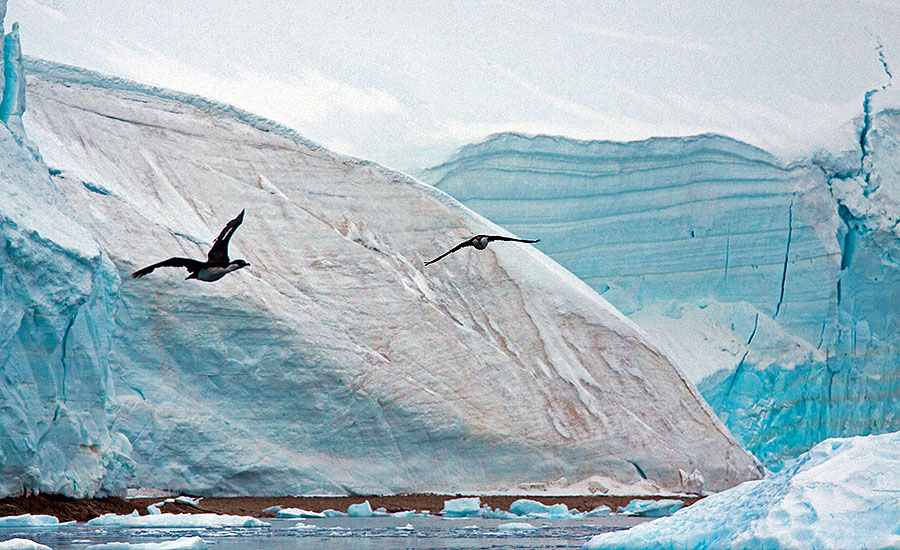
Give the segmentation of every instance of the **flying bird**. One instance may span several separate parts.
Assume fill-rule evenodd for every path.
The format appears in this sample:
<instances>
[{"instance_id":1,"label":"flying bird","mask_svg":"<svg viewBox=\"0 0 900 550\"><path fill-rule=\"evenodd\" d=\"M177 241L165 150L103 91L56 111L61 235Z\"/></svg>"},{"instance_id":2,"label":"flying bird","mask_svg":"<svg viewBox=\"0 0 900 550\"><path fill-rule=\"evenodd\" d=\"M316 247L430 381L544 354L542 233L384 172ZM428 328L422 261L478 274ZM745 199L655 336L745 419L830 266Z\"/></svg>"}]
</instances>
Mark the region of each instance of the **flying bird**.
<instances>
[{"instance_id":1,"label":"flying bird","mask_svg":"<svg viewBox=\"0 0 900 550\"><path fill-rule=\"evenodd\" d=\"M132 278L140 278L160 267L185 267L190 273L186 279L196 279L207 282L213 282L219 280L227 274L251 265L241 258L229 262L228 251L228 244L233 234L243 221L244 209L238 216L227 223L213 243L205 262L188 258L174 257L143 268L132 273Z\"/></svg>"},{"instance_id":2,"label":"flying bird","mask_svg":"<svg viewBox=\"0 0 900 550\"><path fill-rule=\"evenodd\" d=\"M485 249L491 241L508 241L530 243L535 243L540 241L540 239L532 240L514 238L496 235L476 235L467 240L460 243L451 249L437 257L425 263L427 265L437 262L448 255L457 251L465 247L471 246L479 250Z\"/></svg>"}]
</instances>

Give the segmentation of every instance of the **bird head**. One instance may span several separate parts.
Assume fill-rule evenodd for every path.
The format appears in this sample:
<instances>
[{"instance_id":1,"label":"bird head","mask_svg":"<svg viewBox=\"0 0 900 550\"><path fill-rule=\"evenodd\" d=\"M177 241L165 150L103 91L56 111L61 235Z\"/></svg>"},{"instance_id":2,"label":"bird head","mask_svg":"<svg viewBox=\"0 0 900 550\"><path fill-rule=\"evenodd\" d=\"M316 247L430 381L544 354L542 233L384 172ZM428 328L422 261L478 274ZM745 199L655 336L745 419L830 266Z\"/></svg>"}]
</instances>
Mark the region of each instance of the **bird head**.
<instances>
[{"instance_id":1,"label":"bird head","mask_svg":"<svg viewBox=\"0 0 900 550\"><path fill-rule=\"evenodd\" d=\"M232 267L232 271L234 271L251 265L250 263L242 259L237 259L230 262L228 265Z\"/></svg>"}]
</instances>

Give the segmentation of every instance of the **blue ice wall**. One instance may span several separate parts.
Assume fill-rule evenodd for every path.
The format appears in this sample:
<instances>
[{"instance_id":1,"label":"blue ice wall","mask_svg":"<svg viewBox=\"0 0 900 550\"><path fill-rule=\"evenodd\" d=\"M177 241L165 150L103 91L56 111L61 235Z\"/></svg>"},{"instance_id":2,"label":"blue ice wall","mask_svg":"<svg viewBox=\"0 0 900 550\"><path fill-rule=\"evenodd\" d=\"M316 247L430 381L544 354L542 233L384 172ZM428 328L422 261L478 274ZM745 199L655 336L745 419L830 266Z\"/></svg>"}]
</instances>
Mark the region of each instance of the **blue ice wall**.
<instances>
[{"instance_id":1,"label":"blue ice wall","mask_svg":"<svg viewBox=\"0 0 900 550\"><path fill-rule=\"evenodd\" d=\"M542 239L537 246L585 281L663 342L735 435L772 469L826 437L878 433L900 429L900 378L898 372L900 273L897 224L900 118L894 110L867 116L867 151L863 162L847 162L852 155L837 152L812 161L785 165L758 148L718 135L655 139L631 143L585 142L553 137L504 134L462 149L453 160L425 172L422 177L487 217L523 237Z\"/></svg>"}]
</instances>

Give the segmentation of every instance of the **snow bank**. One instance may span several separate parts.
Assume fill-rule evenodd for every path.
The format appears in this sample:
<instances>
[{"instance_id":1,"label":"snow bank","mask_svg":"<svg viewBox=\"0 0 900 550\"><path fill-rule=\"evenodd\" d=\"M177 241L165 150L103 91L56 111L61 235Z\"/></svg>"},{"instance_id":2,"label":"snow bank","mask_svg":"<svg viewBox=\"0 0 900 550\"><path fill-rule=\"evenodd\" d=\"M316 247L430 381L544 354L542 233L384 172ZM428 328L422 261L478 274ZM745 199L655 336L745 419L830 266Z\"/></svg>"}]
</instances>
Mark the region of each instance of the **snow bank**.
<instances>
[{"instance_id":1,"label":"snow bank","mask_svg":"<svg viewBox=\"0 0 900 550\"><path fill-rule=\"evenodd\" d=\"M900 488L900 432L883 435L825 440L770 478L745 483L727 491L710 496L673 515L622 531L597 535L586 545L585 549L768 548L793 549L821 548L826 549L895 547L900 526L900 500L896 496Z\"/></svg>"},{"instance_id":2,"label":"snow bank","mask_svg":"<svg viewBox=\"0 0 900 550\"><path fill-rule=\"evenodd\" d=\"M116 542L87 546L87 550L207 550L208 546L206 542L200 537L181 537L174 540L161 542L143 543L134 543Z\"/></svg>"},{"instance_id":3,"label":"snow bank","mask_svg":"<svg viewBox=\"0 0 900 550\"><path fill-rule=\"evenodd\" d=\"M198 514L155 514L140 516L136 511L129 515L104 514L87 522L88 526L96 526L158 528L210 528L233 527L270 527L270 524L248 516L223 515L210 513Z\"/></svg>"}]
</instances>

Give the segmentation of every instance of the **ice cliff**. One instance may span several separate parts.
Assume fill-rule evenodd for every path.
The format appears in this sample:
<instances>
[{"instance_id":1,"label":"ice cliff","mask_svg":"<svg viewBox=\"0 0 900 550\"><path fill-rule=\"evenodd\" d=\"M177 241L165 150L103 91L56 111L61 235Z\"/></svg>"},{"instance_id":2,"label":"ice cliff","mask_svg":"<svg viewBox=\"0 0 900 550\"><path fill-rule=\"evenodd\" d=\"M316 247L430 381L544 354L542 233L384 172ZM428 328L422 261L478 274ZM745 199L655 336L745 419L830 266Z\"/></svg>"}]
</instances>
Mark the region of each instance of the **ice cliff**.
<instances>
[{"instance_id":1,"label":"ice cliff","mask_svg":"<svg viewBox=\"0 0 900 550\"><path fill-rule=\"evenodd\" d=\"M518 234L542 240L537 246L586 282L647 331L678 363L741 442L772 469L827 437L900 430L900 373L898 369L900 270L900 111L891 108L886 84L866 93L858 128L859 142L820 153L811 159L784 161L748 144L717 135L653 139L632 143L586 142L546 136L498 135L462 149L453 160L427 171L422 177L478 212Z\"/></svg>"},{"instance_id":2,"label":"ice cliff","mask_svg":"<svg viewBox=\"0 0 900 550\"><path fill-rule=\"evenodd\" d=\"M23 488L83 495L121 492L126 487L152 487L203 495L505 490L524 484L592 480L592 491L627 483L648 490L681 489L684 472L701 472L707 489L718 490L761 475L756 462L741 449L695 389L641 330L577 278L533 248L518 244L464 252L426 270L421 262L474 232L502 230L433 188L373 164L332 154L274 123L221 104L50 63L26 59L28 107L24 129L41 154L20 146L1 126L3 179L0 218L2 284L0 450L0 489L8 493ZM182 271L161 270L139 281L127 277L133 269L172 255L202 258L221 226L244 207L248 214L229 247L253 266L211 285L185 280Z\"/></svg>"}]
</instances>

